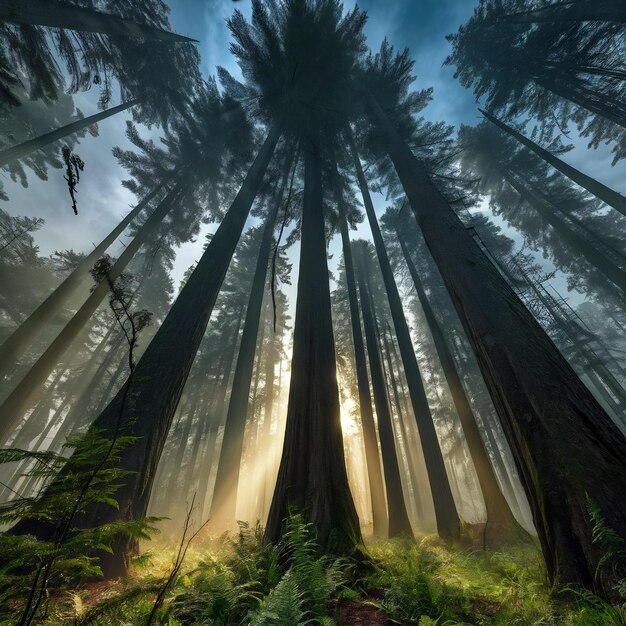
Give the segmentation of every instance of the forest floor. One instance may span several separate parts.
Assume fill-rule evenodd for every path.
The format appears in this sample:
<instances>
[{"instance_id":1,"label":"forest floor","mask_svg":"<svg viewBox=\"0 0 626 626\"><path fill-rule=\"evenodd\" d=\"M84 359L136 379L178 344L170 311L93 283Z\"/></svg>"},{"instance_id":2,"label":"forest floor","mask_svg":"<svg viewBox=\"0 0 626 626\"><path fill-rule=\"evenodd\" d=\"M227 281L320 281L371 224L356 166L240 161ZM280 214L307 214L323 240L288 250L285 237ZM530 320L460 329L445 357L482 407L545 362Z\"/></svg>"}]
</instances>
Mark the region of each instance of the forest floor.
<instances>
[{"instance_id":1,"label":"forest floor","mask_svg":"<svg viewBox=\"0 0 626 626\"><path fill-rule=\"evenodd\" d=\"M123 581L91 583L51 602L48 624L63 624L107 626L140 625L194 626L207 625L295 626L299 624L319 624L323 626L381 626L394 624L428 626L603 626L626 625L626 606L610 606L589 593L571 590L559 593L558 600L548 586L540 554L533 546L513 547L494 552L448 546L432 535L415 542L404 540L368 542L364 560L320 558L306 534L297 530L280 549L262 544L260 529L243 528L239 536L218 541L196 543L190 548L179 574L163 595L165 600L150 622L148 616L171 571L178 546L153 543L137 563L134 574ZM283 566L287 554L290 566Z\"/></svg>"}]
</instances>

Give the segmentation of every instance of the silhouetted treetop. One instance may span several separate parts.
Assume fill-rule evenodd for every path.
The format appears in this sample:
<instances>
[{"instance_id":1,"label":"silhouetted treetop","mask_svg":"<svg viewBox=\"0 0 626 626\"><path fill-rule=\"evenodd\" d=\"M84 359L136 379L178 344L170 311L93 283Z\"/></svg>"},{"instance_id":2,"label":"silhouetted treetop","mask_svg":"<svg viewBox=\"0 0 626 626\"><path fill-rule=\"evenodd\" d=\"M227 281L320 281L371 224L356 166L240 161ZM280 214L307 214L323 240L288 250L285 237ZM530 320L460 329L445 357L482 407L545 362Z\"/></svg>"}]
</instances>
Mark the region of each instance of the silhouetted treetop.
<instances>
[{"instance_id":1,"label":"silhouetted treetop","mask_svg":"<svg viewBox=\"0 0 626 626\"><path fill-rule=\"evenodd\" d=\"M230 49L238 60L250 94L257 98L258 111L266 119L280 120L286 128L297 134L307 128L350 116L352 109L353 71L365 50L363 28L367 16L356 7L344 16L343 5L337 0L291 0L264 2L253 0L251 24L238 9L228 23L235 40Z\"/></svg>"}]
</instances>

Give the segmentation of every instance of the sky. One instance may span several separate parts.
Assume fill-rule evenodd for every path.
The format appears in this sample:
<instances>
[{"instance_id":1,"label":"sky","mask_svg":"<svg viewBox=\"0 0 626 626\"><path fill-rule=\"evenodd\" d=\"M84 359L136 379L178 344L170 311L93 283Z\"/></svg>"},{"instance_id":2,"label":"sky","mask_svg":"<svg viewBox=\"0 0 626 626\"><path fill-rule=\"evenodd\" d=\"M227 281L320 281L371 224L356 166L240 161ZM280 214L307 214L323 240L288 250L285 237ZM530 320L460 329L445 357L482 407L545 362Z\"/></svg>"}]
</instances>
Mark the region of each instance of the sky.
<instances>
[{"instance_id":1,"label":"sky","mask_svg":"<svg viewBox=\"0 0 626 626\"><path fill-rule=\"evenodd\" d=\"M131 147L124 135L128 114L119 114L101 123L98 137L82 139L76 150L86 164L78 189L79 216L73 215L62 170L49 170L49 180L41 181L29 173L29 189L23 189L0 171L10 200L1 206L11 214L43 217L47 222L34 237L43 254L70 248L79 251L89 251L135 203L137 199L120 184L126 175L110 152L113 146ZM454 125L478 123L481 119L472 93L461 86L453 77L453 68L442 66L450 48L445 36L455 31L473 12L476 0L363 0L358 6L370 15L365 30L370 48L377 50L385 35L398 50L408 46L416 62L417 88L434 87L434 99L424 113L431 120L443 120ZM225 21L236 7L249 17L251 0L170 0L172 26L175 31L198 40L202 61L202 73L206 76L215 73L216 66L223 66L236 75L239 71L229 49L230 38ZM563 159L625 194L626 179L623 163L611 168L610 149L587 150L585 141L577 137L575 131L571 137L576 148ZM176 284L202 251L203 236L185 245L178 252L174 274ZM94 91L75 95L75 102L85 115L95 113L98 94ZM331 270L339 258L337 241L331 244ZM109 250L112 255L118 255L124 244L123 237ZM354 236L370 237L367 226L362 224ZM158 138L158 129L144 130L145 134ZM376 199L377 210L384 210L384 203L380 197ZM206 227L203 233L216 227ZM353 5L346 1L346 9Z\"/></svg>"}]
</instances>

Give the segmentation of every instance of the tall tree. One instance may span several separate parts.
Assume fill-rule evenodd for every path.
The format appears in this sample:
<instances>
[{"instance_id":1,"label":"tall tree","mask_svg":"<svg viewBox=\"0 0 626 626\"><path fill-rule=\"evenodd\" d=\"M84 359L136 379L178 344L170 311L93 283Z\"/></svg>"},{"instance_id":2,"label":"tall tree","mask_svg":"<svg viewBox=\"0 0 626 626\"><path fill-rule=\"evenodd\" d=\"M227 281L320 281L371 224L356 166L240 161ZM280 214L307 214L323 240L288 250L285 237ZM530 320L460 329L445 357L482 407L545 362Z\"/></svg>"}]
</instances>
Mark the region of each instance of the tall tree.
<instances>
[{"instance_id":1,"label":"tall tree","mask_svg":"<svg viewBox=\"0 0 626 626\"><path fill-rule=\"evenodd\" d=\"M287 157L282 181L269 200L247 307L243 333L237 359L221 448L214 494L212 499L210 516L213 525L231 525L235 518L238 485L241 465L244 435L254 363L255 352L261 317L264 293L276 219L283 202L289 203L291 199L285 195L292 167L297 167L292 154ZM285 205L282 211L287 211L289 206Z\"/></svg>"},{"instance_id":2,"label":"tall tree","mask_svg":"<svg viewBox=\"0 0 626 626\"><path fill-rule=\"evenodd\" d=\"M337 205L339 227L341 239L350 317L350 323L358 392L360 417L362 426L373 519L373 531L375 535L382 535L389 519L389 513L383 485L376 427L373 416L372 403L364 342L361 327L357 289L348 224L348 209L335 158L335 152L331 147L331 172L333 191Z\"/></svg>"},{"instance_id":3,"label":"tall tree","mask_svg":"<svg viewBox=\"0 0 626 626\"><path fill-rule=\"evenodd\" d=\"M360 537L357 517L347 480L341 431L326 253L321 165L324 129L338 109L349 113L349 81L363 47L362 28L366 17L356 9L344 16L340 3L335 0L294 0L266 5L255 0L252 9L252 23L248 25L240 11L229 22L236 41L233 48L247 83L242 89L248 96L256 98L261 116L269 120L284 119L286 132L300 141L304 157L305 183L302 214L300 264L291 379L285 438L277 482L267 522L266 537L276 541L280 536L291 505L301 510L306 520L315 526L321 545L326 545L333 536L337 550L351 550Z\"/></svg>"},{"instance_id":4,"label":"tall tree","mask_svg":"<svg viewBox=\"0 0 626 626\"><path fill-rule=\"evenodd\" d=\"M353 137L349 135L349 142L358 182L360 188L388 298L392 317L408 385L413 410L420 435L434 504L438 531L442 537L457 537L460 532L460 522L450 487L442 454L427 398L400 296L385 247L369 190Z\"/></svg>"},{"instance_id":5,"label":"tall tree","mask_svg":"<svg viewBox=\"0 0 626 626\"><path fill-rule=\"evenodd\" d=\"M379 340L374 320L371 278L372 252L365 241L357 241L352 245L355 252L355 266L358 283L362 315L370 367L382 457L388 507L388 536L393 537L403 534L412 537L412 531L403 494L391 412L379 347Z\"/></svg>"},{"instance_id":6,"label":"tall tree","mask_svg":"<svg viewBox=\"0 0 626 626\"><path fill-rule=\"evenodd\" d=\"M455 75L465 87L473 87L477 98L485 97L488 110L512 119L524 113L530 114L540 122L542 132L549 136L558 128L565 129L573 119L582 135L591 138L591 145L595 147L604 142L614 142L614 162L626 155L626 105L622 97L626 73L624 63L624 22L602 19L602 3L584 2L554 3L551 20L525 20L507 19L506 14L523 13L525 8L528 15L534 15L537 7L532 0L497 2L481 0L472 17L455 34L448 37L454 50L445 62L457 67ZM595 19L575 18L576 10L587 10ZM550 3L540 8L550 13ZM607 11L617 16L621 9Z\"/></svg>"},{"instance_id":7,"label":"tall tree","mask_svg":"<svg viewBox=\"0 0 626 626\"><path fill-rule=\"evenodd\" d=\"M594 577L603 552L593 541L593 525L586 511L586 494L592 494L607 524L618 533L626 534L626 513L619 503L620 494L626 490L626 461L618 451L623 444L623 437L503 278L465 228L446 198L432 182L424 167L401 138L377 98L380 87L388 79L385 98L395 97L399 105L411 82L410 67L395 73L377 65L375 57L369 70L378 75L378 82L367 95L370 115L383 139L429 249L446 285L476 356L491 396L500 416L529 500L550 577L555 580L599 587L607 595L611 595L614 582L609 574L602 582Z\"/></svg>"},{"instance_id":8,"label":"tall tree","mask_svg":"<svg viewBox=\"0 0 626 626\"><path fill-rule=\"evenodd\" d=\"M416 266L409 251L406 233L411 232L410 225L401 223L401 215L386 213L402 250L402 254L407 265L427 324L434 343L436 352L455 406L470 453L484 499L487 517L485 543L491 545L496 545L500 542L519 538L519 527L501 490L480 433L468 396L467 396L443 331L436 318Z\"/></svg>"},{"instance_id":9,"label":"tall tree","mask_svg":"<svg viewBox=\"0 0 626 626\"><path fill-rule=\"evenodd\" d=\"M605 203L626 216L626 198L621 194L608 187L597 180L587 175L566 163L550 152L526 137L509 125L500 120L489 112L480 110L482 114L491 122L510 135L527 148L531 150L550 165Z\"/></svg>"},{"instance_id":10,"label":"tall tree","mask_svg":"<svg viewBox=\"0 0 626 626\"><path fill-rule=\"evenodd\" d=\"M290 390L286 429L281 463L266 528L266 536L275 542L279 539L291 505L298 507L315 527L322 545L335 541L332 548L340 551L351 550L360 537L358 521L347 480L341 431L339 403L327 263L322 193L321 158L318 134L302 138L305 172L305 182L302 215L302 231Z\"/></svg>"}]
</instances>

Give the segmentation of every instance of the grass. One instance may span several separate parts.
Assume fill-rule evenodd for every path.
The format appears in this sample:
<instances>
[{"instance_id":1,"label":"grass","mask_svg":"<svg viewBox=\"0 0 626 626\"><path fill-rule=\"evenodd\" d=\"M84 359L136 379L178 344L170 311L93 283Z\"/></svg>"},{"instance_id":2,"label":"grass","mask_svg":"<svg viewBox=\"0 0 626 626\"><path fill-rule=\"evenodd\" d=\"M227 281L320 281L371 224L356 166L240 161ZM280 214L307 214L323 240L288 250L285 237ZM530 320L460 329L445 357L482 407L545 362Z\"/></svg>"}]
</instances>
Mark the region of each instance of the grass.
<instances>
[{"instance_id":1,"label":"grass","mask_svg":"<svg viewBox=\"0 0 626 626\"><path fill-rule=\"evenodd\" d=\"M261 528L242 526L238 537L193 546L181 573L172 586L154 623L168 626L233 625L268 626L295 626L299 624L317 624L324 626L335 625L343 602L368 604L375 613L384 612L391 624L429 626L626 626L626 606L610 606L588 592L570 590L555 597L547 584L540 554L531 546L513 547L495 553L448 547L437 538L430 536L416 542L404 540L370 542L366 547L371 566L357 565L346 560L320 556L310 529L296 517L292 521L281 545L276 547L263 544ZM47 625L139 626L146 623L156 596L168 573L175 551L174 547L152 545L153 555L148 561L144 558L132 577L114 584L97 583L68 595L51 599Z\"/></svg>"}]
</instances>

